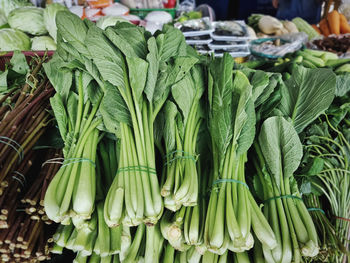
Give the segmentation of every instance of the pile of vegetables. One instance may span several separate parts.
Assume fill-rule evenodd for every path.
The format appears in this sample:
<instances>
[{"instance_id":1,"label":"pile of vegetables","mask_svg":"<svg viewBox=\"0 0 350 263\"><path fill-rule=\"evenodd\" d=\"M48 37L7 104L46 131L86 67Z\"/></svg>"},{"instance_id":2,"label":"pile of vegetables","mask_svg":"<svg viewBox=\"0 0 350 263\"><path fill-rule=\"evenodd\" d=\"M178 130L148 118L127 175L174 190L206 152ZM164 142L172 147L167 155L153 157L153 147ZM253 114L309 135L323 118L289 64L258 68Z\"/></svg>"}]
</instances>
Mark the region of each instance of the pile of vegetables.
<instances>
[{"instance_id":1,"label":"pile of vegetables","mask_svg":"<svg viewBox=\"0 0 350 263\"><path fill-rule=\"evenodd\" d=\"M256 14L252 14L248 19L248 25L252 27L257 33L257 37L262 37L277 36L286 34L291 33L295 33L299 32L299 31L296 25L291 21L285 20L287 21L281 21L271 16L267 15Z\"/></svg>"},{"instance_id":2,"label":"pile of vegetables","mask_svg":"<svg viewBox=\"0 0 350 263\"><path fill-rule=\"evenodd\" d=\"M337 54L340 56L346 56L350 51L350 38L347 34L343 36L329 36L322 39L316 40L315 40L311 43L316 46L318 50L323 50L332 52Z\"/></svg>"},{"instance_id":3,"label":"pile of vegetables","mask_svg":"<svg viewBox=\"0 0 350 263\"><path fill-rule=\"evenodd\" d=\"M272 262L344 262L349 250L349 144L349 74L345 65L349 62L330 52L305 49L277 60L257 60L238 65L227 52L220 58L201 56L187 44L182 32L169 25L152 35L143 28L124 21L102 29L88 20L83 20L68 11L57 12L57 51L49 61L40 61L28 67L23 55L16 52L6 73L1 73L0 136L11 139L0 143L5 153L0 165L8 174L1 185L0 204L4 204L0 217L5 242L0 243L0 252L3 261L26 257L34 261L50 258L49 252L63 255L68 250L76 252L74 262ZM28 186L22 186L21 174L30 181ZM62 150L45 148L55 142ZM45 230L29 233L27 229L42 229L45 224ZM34 125L28 121L34 114Z\"/></svg>"},{"instance_id":4,"label":"pile of vegetables","mask_svg":"<svg viewBox=\"0 0 350 263\"><path fill-rule=\"evenodd\" d=\"M238 262L250 262L253 258L275 262L300 262L303 257L310 262L320 251L318 232L304 203L295 175L301 164L303 152L300 134L332 103L336 85L336 76L330 69L308 69L295 63L289 76L278 73L270 73L237 66L228 54L216 59L198 56L186 43L180 31L168 26L154 36L131 24L121 22L104 30L67 12L57 14L58 37L58 50L50 62L45 65L46 72L57 92L51 102L61 135L65 143L63 164L49 186L45 199L45 209L49 218L62 224L55 236L56 243L54 251L61 254L64 247L78 252L75 262L117 261L132 262L142 260L153 262L191 261L226 262L233 256ZM332 60L332 55L323 52L319 59ZM297 55L312 61L305 50ZM315 80L311 88L307 83L311 78ZM313 111L302 110L312 104ZM303 93L303 100L293 101ZM114 239L126 241L113 244ZM263 209L258 208L261 203L265 204ZM330 94L321 100L322 94ZM247 172L246 163L251 165Z\"/></svg>"},{"instance_id":5,"label":"pile of vegetables","mask_svg":"<svg viewBox=\"0 0 350 263\"><path fill-rule=\"evenodd\" d=\"M23 54L16 51L4 71L0 73L0 151L1 155L0 162L0 258L2 262L14 261L27 262L36 262L50 259L50 248L53 244L52 235L56 228L44 213L43 198L54 171L58 169L59 164L53 163L45 163L45 161L54 158L61 151L53 148L58 145L51 140L54 129L49 112L50 108L49 98L53 95L53 89L45 74L42 66L48 59L47 57L39 58L33 58L28 64Z\"/></svg>"},{"instance_id":6,"label":"pile of vegetables","mask_svg":"<svg viewBox=\"0 0 350 263\"><path fill-rule=\"evenodd\" d=\"M350 33L350 26L348 22L346 17L341 13L340 14L337 10L333 10L324 16L324 18L320 21L318 26L316 25L312 25L315 30L326 37L330 35L335 35L346 34Z\"/></svg>"},{"instance_id":7,"label":"pile of vegetables","mask_svg":"<svg viewBox=\"0 0 350 263\"><path fill-rule=\"evenodd\" d=\"M0 8L0 51L8 51L19 50L23 51L32 50L36 51L51 50L56 50L56 37L57 31L55 19L56 13L63 10L67 10L66 6L56 3L46 5L45 9L32 6L30 2L17 0L10 4L9 1L5 0Z\"/></svg>"},{"instance_id":8,"label":"pile of vegetables","mask_svg":"<svg viewBox=\"0 0 350 263\"><path fill-rule=\"evenodd\" d=\"M267 38L273 36L278 36L286 34L296 33L300 32L304 32L309 36L309 40L320 37L320 33L303 19L299 17L294 18L292 21L284 20L286 21L281 21L274 17L267 15L256 14L252 14L248 19L248 25L252 27L257 33L257 37Z\"/></svg>"}]
</instances>

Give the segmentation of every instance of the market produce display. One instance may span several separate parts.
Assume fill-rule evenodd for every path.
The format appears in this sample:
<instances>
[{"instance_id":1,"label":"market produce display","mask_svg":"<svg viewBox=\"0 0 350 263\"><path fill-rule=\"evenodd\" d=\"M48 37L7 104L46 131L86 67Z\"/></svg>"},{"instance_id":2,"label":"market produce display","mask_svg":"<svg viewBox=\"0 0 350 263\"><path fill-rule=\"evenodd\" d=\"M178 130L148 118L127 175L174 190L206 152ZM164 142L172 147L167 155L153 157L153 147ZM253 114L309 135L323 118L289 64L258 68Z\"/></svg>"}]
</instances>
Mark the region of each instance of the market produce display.
<instances>
[{"instance_id":1,"label":"market produce display","mask_svg":"<svg viewBox=\"0 0 350 263\"><path fill-rule=\"evenodd\" d=\"M350 26L347 19L343 14L338 12L337 10L334 10L329 13L319 22L319 26L315 25L313 25L314 29L319 31L319 33L325 36L334 35L346 34L350 33Z\"/></svg>"},{"instance_id":2,"label":"market produce display","mask_svg":"<svg viewBox=\"0 0 350 263\"><path fill-rule=\"evenodd\" d=\"M253 41L265 49L292 46L292 52L267 56L254 55L246 63L235 63L232 46L246 46L251 37L242 21L211 21L201 18L194 12L179 19L175 25L167 24L153 34L143 27L117 16L105 16L96 23L76 15L60 5L52 4L43 9L30 6L15 8L3 16L13 28L0 29L0 40L13 49L11 38L17 38L16 48L31 47L38 50L58 45L53 57L29 57L16 50L0 74L0 254L2 262L37 262L74 254L71 260L78 263L152 262L237 262L241 263L256 262L324 262L345 263L349 261L350 217L350 181L349 173L350 129L349 125L350 59L346 57L347 35L322 37L317 30L299 17L289 21L280 21L270 16L252 15L247 23L270 38ZM342 33L341 14L334 11L326 16L329 31ZM18 15L29 11L40 23L18 23ZM198 42L216 54L210 55L198 49ZM109 11L114 12L115 5L108 3Z\"/></svg>"},{"instance_id":3,"label":"market produce display","mask_svg":"<svg viewBox=\"0 0 350 263\"><path fill-rule=\"evenodd\" d=\"M48 111L50 108L49 97L53 95L53 89L43 71L42 64L47 61L47 57L42 59L32 59L29 66L23 54L15 52L6 70L0 73L1 84L0 93L0 157L0 249L2 262L15 261L23 262L42 261L50 258L50 248L53 244L52 235L56 228L45 214L43 203L44 195L53 172L58 170L58 164L44 163L46 160L60 156L60 149L56 150L49 140L43 140L44 137L50 137L50 115Z\"/></svg>"},{"instance_id":4,"label":"market produce display","mask_svg":"<svg viewBox=\"0 0 350 263\"><path fill-rule=\"evenodd\" d=\"M328 51L336 53L340 56L350 52L350 35L343 35L341 36L332 36L326 37L322 39L316 40L315 40L311 43L318 48L316 49Z\"/></svg>"},{"instance_id":5,"label":"market produce display","mask_svg":"<svg viewBox=\"0 0 350 263\"><path fill-rule=\"evenodd\" d=\"M281 35L291 33L297 33L304 30L307 26L301 26L302 21L298 20L291 21L285 20L287 21L281 21L271 16L259 14L252 14L248 19L248 25L252 27L255 31L258 37L278 36ZM299 22L297 27L296 22Z\"/></svg>"}]
</instances>

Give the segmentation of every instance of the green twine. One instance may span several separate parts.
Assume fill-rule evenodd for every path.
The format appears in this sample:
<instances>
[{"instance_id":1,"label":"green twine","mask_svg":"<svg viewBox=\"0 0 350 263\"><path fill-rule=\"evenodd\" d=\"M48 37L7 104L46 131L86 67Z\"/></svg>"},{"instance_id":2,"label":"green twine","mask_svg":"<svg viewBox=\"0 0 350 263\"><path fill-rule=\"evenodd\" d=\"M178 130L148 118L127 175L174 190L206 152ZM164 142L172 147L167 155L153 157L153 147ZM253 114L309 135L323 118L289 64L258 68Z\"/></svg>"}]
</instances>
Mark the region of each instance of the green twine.
<instances>
[{"instance_id":1,"label":"green twine","mask_svg":"<svg viewBox=\"0 0 350 263\"><path fill-rule=\"evenodd\" d=\"M215 180L213 183L213 185L221 183L227 183L227 182L231 183L235 183L240 184L244 186L249 190L249 186L244 182L238 180L232 179L217 179L219 180Z\"/></svg>"},{"instance_id":2,"label":"green twine","mask_svg":"<svg viewBox=\"0 0 350 263\"><path fill-rule=\"evenodd\" d=\"M17 142L14 140L8 137L4 136L0 136L0 143L2 143L9 146L16 151L19 157L19 161L22 161L24 157L23 150L22 146ZM11 143L8 142L1 139L4 139L10 141ZM14 145L18 146L16 147L10 143L16 144Z\"/></svg>"},{"instance_id":3,"label":"green twine","mask_svg":"<svg viewBox=\"0 0 350 263\"><path fill-rule=\"evenodd\" d=\"M286 198L288 198L300 200L302 201L302 198L298 197L299 196L289 195L282 195L280 196L272 197L265 200L262 202L264 203L274 200Z\"/></svg>"},{"instance_id":4,"label":"green twine","mask_svg":"<svg viewBox=\"0 0 350 263\"><path fill-rule=\"evenodd\" d=\"M69 159L65 159L62 166L60 167L62 168L71 164L83 162L87 162L91 163L95 168L96 164L93 161L87 158L67 158Z\"/></svg>"},{"instance_id":5,"label":"green twine","mask_svg":"<svg viewBox=\"0 0 350 263\"><path fill-rule=\"evenodd\" d=\"M146 166L138 165L140 166L131 166L123 167L118 169L117 174L121 172L126 172L133 171L140 172L144 172L152 174L157 174L156 169Z\"/></svg>"},{"instance_id":6,"label":"green twine","mask_svg":"<svg viewBox=\"0 0 350 263\"><path fill-rule=\"evenodd\" d=\"M166 159L170 156L171 156L175 153L181 153L185 155L180 155L176 156L165 163L166 166L179 159L189 159L195 162L197 162L197 160L198 156L191 155L190 153L180 150L176 150L169 153L165 156L164 155L164 159Z\"/></svg>"},{"instance_id":7,"label":"green twine","mask_svg":"<svg viewBox=\"0 0 350 263\"><path fill-rule=\"evenodd\" d=\"M324 214L325 214L324 210L320 208L315 208L314 207L306 209L309 211L318 211Z\"/></svg>"}]
</instances>

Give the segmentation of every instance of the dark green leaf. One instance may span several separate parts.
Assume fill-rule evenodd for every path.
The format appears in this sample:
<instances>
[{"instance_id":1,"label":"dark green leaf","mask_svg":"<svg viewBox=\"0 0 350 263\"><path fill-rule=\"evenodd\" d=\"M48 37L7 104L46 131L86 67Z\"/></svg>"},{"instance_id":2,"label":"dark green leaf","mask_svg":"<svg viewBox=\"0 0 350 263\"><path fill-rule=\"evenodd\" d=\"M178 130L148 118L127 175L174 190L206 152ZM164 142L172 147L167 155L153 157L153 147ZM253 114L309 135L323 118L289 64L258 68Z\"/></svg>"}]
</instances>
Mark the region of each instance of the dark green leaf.
<instances>
[{"instance_id":1,"label":"dark green leaf","mask_svg":"<svg viewBox=\"0 0 350 263\"><path fill-rule=\"evenodd\" d=\"M161 60L166 61L172 57L181 56L185 56L187 51L187 46L185 40L185 38L181 31L172 26L168 25L163 26L164 38L164 44L162 50L161 56Z\"/></svg>"},{"instance_id":2,"label":"dark green leaf","mask_svg":"<svg viewBox=\"0 0 350 263\"><path fill-rule=\"evenodd\" d=\"M106 30L106 34L109 39L125 56L130 57L138 57L142 59L146 59L147 51L147 44L146 40L144 36L144 28L136 26L132 24L124 22L118 22L116 26L112 27L108 27Z\"/></svg>"},{"instance_id":3,"label":"dark green leaf","mask_svg":"<svg viewBox=\"0 0 350 263\"><path fill-rule=\"evenodd\" d=\"M209 81L209 102L210 106L209 125L212 139L218 151L221 160L224 156L233 136L233 121L232 100L233 94L232 71L234 62L231 56L225 53L223 57L216 59L210 64Z\"/></svg>"},{"instance_id":4,"label":"dark green leaf","mask_svg":"<svg viewBox=\"0 0 350 263\"><path fill-rule=\"evenodd\" d=\"M146 61L137 57L127 57L127 61L130 85L133 93L134 98L141 108L142 106L142 96L146 83L148 69L148 65L149 65Z\"/></svg>"},{"instance_id":5,"label":"dark green leaf","mask_svg":"<svg viewBox=\"0 0 350 263\"><path fill-rule=\"evenodd\" d=\"M76 15L68 11L59 11L56 16L56 23L58 31L61 35L64 40L68 42L77 50L82 54L89 57L89 53L85 45L85 42L88 28L84 22Z\"/></svg>"},{"instance_id":6,"label":"dark green leaf","mask_svg":"<svg viewBox=\"0 0 350 263\"><path fill-rule=\"evenodd\" d=\"M152 101L153 99L154 90L157 82L158 77L159 65L159 61L160 57L159 56L159 52L156 39L152 36L147 42L149 52L146 59L149 64L149 68L148 72L147 81L145 89L145 93L147 97L148 101Z\"/></svg>"},{"instance_id":7,"label":"dark green leaf","mask_svg":"<svg viewBox=\"0 0 350 263\"><path fill-rule=\"evenodd\" d=\"M14 51L13 55L10 61L11 65L12 65L11 69L16 72L22 75L26 75L29 70L29 67L26 59L24 54L22 52L18 51Z\"/></svg>"},{"instance_id":8,"label":"dark green leaf","mask_svg":"<svg viewBox=\"0 0 350 263\"><path fill-rule=\"evenodd\" d=\"M250 99L249 101L248 99L246 106L245 111L247 115L247 119L243 127L240 135L238 139L238 145L237 152L238 154L243 153L245 153L249 149L253 142L255 137L255 127L256 121L255 114L255 110L253 101Z\"/></svg>"},{"instance_id":9,"label":"dark green leaf","mask_svg":"<svg viewBox=\"0 0 350 263\"><path fill-rule=\"evenodd\" d=\"M57 56L54 55L52 59L48 62L43 64L43 65L45 72L54 88L55 88L56 92L59 93L63 101L66 101L68 97L69 91L71 88L73 76L72 72L68 71L62 71L58 70L59 68L63 66L64 62Z\"/></svg>"},{"instance_id":10,"label":"dark green leaf","mask_svg":"<svg viewBox=\"0 0 350 263\"><path fill-rule=\"evenodd\" d=\"M68 122L66 110L62 101L62 99L59 93L57 93L50 99L50 103L54 113L62 139L65 141L66 141L66 137L68 130L67 131L68 126Z\"/></svg>"},{"instance_id":11,"label":"dark green leaf","mask_svg":"<svg viewBox=\"0 0 350 263\"><path fill-rule=\"evenodd\" d=\"M68 97L67 106L67 110L68 116L71 126L71 127L75 127L75 126L77 119L78 101L78 96L76 93L72 92L70 92Z\"/></svg>"},{"instance_id":12,"label":"dark green leaf","mask_svg":"<svg viewBox=\"0 0 350 263\"><path fill-rule=\"evenodd\" d=\"M350 73L343 73L345 74L337 75L336 78L336 83L335 96L340 97L346 95L350 90Z\"/></svg>"},{"instance_id":13,"label":"dark green leaf","mask_svg":"<svg viewBox=\"0 0 350 263\"><path fill-rule=\"evenodd\" d=\"M299 133L329 107L334 98L336 83L336 78L334 73L329 69L308 69L301 66L296 66L293 70L291 78L285 82L286 87L282 89L282 98L280 106L280 110L287 116L290 117L297 132Z\"/></svg>"},{"instance_id":14,"label":"dark green leaf","mask_svg":"<svg viewBox=\"0 0 350 263\"><path fill-rule=\"evenodd\" d=\"M102 116L104 124L108 131L115 134L118 132L119 126L119 122L124 122L122 123L130 124L131 120L130 114L128 109L118 89L111 85L107 83L105 87L105 91L104 96L102 100L100 108L100 112Z\"/></svg>"},{"instance_id":15,"label":"dark green leaf","mask_svg":"<svg viewBox=\"0 0 350 263\"><path fill-rule=\"evenodd\" d=\"M96 27L93 27L88 30L86 44L93 57L93 60L97 67L104 80L109 82L115 86L119 88L125 88L124 78L126 73L125 72L125 61L120 51L113 46L110 42L104 35L102 30Z\"/></svg>"},{"instance_id":16,"label":"dark green leaf","mask_svg":"<svg viewBox=\"0 0 350 263\"><path fill-rule=\"evenodd\" d=\"M176 135L176 124L175 119L178 112L176 105L170 101L167 101L164 106L165 127L164 128L164 139L167 151L172 151L175 149Z\"/></svg>"},{"instance_id":17,"label":"dark green leaf","mask_svg":"<svg viewBox=\"0 0 350 263\"><path fill-rule=\"evenodd\" d=\"M8 72L7 70L3 72L0 72L0 95L3 92L7 90L7 78Z\"/></svg>"}]
</instances>

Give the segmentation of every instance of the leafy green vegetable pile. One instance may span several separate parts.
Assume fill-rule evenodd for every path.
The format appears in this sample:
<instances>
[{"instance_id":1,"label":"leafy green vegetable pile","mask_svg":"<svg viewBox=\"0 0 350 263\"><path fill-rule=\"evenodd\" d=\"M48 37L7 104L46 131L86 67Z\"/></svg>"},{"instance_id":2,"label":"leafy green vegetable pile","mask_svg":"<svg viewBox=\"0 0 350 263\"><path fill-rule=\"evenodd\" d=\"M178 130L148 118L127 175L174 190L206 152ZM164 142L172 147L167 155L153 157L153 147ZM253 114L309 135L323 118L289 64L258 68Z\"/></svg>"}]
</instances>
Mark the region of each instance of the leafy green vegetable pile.
<instances>
[{"instance_id":1,"label":"leafy green vegetable pile","mask_svg":"<svg viewBox=\"0 0 350 263\"><path fill-rule=\"evenodd\" d=\"M336 76L332 69L308 69L295 62L287 66L288 72L278 73L266 72L237 65L227 53L221 58L202 57L186 44L182 33L169 25L152 35L141 28L125 22L120 22L103 30L89 21L64 11L57 13L57 51L52 59L44 65L46 73L57 93L50 101L64 145L64 163L48 187L45 198L45 210L50 219L62 224L54 236L56 243L54 252L61 253L64 247L78 252L75 262L294 262L320 260L320 252L331 246L322 236L323 229L318 227L328 218L315 217L305 204L310 204L310 200L321 201L313 189L325 194L332 208L326 215L331 220L342 220L331 229L336 251L346 251L349 226L347 221L349 208L349 187L347 159L349 140L347 113L348 92L346 75ZM316 159L323 159L324 166L315 174L308 169ZM334 260L341 260L344 254L327 251ZM325 121L323 114L333 114L336 122ZM332 110L332 102L340 106L342 110ZM323 129L319 125L329 126L328 133ZM324 140L333 145L324 147ZM324 133L315 137L316 131ZM340 194L337 187L343 187Z\"/></svg>"}]
</instances>

